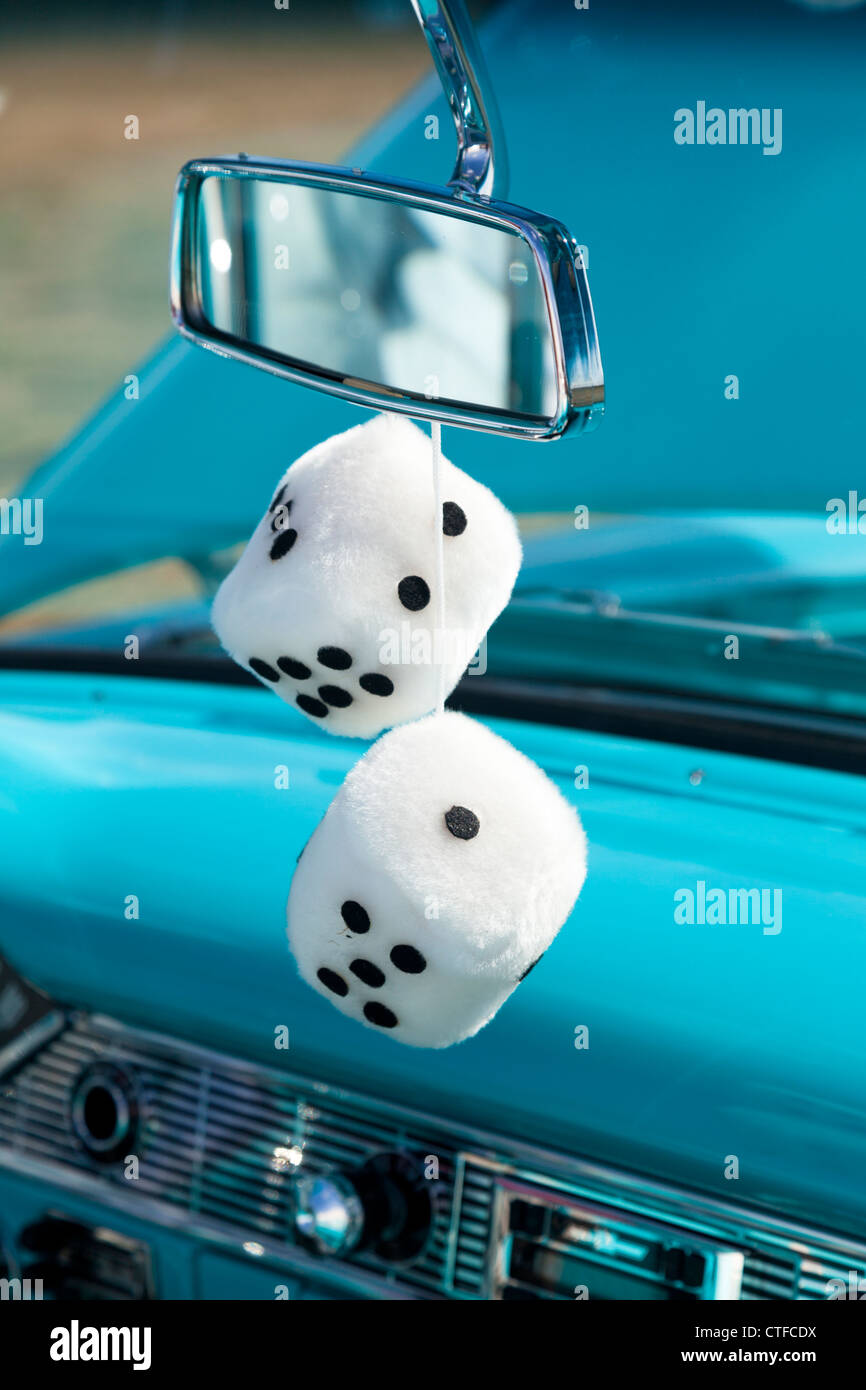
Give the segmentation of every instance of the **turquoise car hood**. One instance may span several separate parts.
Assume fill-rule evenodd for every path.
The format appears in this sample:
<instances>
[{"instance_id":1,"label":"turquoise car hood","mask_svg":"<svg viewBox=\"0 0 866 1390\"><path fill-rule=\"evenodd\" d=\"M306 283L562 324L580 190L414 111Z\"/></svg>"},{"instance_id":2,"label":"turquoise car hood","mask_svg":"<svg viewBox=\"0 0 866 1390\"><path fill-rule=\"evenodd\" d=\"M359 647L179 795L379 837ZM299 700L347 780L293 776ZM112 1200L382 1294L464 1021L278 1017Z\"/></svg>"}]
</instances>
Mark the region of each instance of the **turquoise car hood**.
<instances>
[{"instance_id":1,"label":"turquoise car hood","mask_svg":"<svg viewBox=\"0 0 866 1390\"><path fill-rule=\"evenodd\" d=\"M800 512L823 521L828 498L847 496L861 443L861 371L866 317L863 284L851 284L846 268L859 264L866 195L861 169L866 127L861 74L866 11L817 16L782 2L679 7L676 24L659 24L656 7L616 0L577 13L571 5L522 1L497 11L484 30L485 54L508 136L513 201L559 216L586 247L608 386L608 416L594 435L541 446L449 429L444 445L454 461L494 488L513 510L592 508L613 513L707 509ZM4 612L76 581L172 554L195 560L242 539L256 523L274 481L293 458L323 437L367 418L365 411L204 352L172 337L144 365L119 365L117 390L72 440L31 478L25 493L44 498L45 544L23 550L17 537L0 535L0 600ZM450 175L453 153L448 110L432 75L348 158L369 169L442 184ZM757 147L687 147L674 143L674 113L698 89L715 101L765 102L784 110L783 151L769 158ZM832 89L833 138L815 112ZM139 399L126 400L122 378L132 370L139 376ZM439 114L441 140L424 139L425 115ZM725 398L730 375L739 381L738 399Z\"/></svg>"},{"instance_id":2,"label":"turquoise car hood","mask_svg":"<svg viewBox=\"0 0 866 1390\"><path fill-rule=\"evenodd\" d=\"M63 1001L372 1093L530 1140L730 1197L729 1155L740 1159L736 1197L815 1222L866 1235L866 1039L860 1025L866 949L866 811L860 781L847 775L515 723L493 725L547 770L582 814L590 843L590 875L574 914L540 964L480 1035L442 1053L406 1048L346 1020L298 979L284 939L284 906L296 857L364 745L311 734L305 720L257 690L113 677L0 674L0 947L24 973ZM765 888L772 911L761 924L727 926L676 921L677 894ZM274 1029L289 1028L290 1053L274 1051ZM289 767L290 789L275 789L275 767ZM588 786L574 788L577 766L588 768Z\"/></svg>"}]
</instances>

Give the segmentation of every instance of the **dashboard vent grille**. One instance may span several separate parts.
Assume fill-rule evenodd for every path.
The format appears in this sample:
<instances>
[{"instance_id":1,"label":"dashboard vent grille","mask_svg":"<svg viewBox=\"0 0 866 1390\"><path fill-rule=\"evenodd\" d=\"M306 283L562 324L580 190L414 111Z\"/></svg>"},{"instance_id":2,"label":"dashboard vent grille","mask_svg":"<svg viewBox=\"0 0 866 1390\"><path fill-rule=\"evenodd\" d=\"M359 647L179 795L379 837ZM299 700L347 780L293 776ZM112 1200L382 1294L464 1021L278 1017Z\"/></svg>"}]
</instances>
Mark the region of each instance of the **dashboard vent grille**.
<instances>
[{"instance_id":1,"label":"dashboard vent grille","mask_svg":"<svg viewBox=\"0 0 866 1390\"><path fill-rule=\"evenodd\" d=\"M844 1260L817 1250L802 1250L793 1255L777 1250L754 1250L746 1257L741 1298L745 1300L790 1300L823 1301L831 1298L852 1299L866 1297L866 1263L861 1259Z\"/></svg>"},{"instance_id":2,"label":"dashboard vent grille","mask_svg":"<svg viewBox=\"0 0 866 1390\"><path fill-rule=\"evenodd\" d=\"M746 1255L740 1296L742 1300L789 1300L795 1297L797 1266L794 1259L783 1253L753 1250Z\"/></svg>"},{"instance_id":3,"label":"dashboard vent grille","mask_svg":"<svg viewBox=\"0 0 866 1390\"><path fill-rule=\"evenodd\" d=\"M131 1204L141 1195L176 1205L190 1213L278 1243L292 1244L290 1193L293 1175L300 1165L309 1174L356 1165L382 1150L409 1149L437 1161L438 1178L433 1185L435 1216L428 1245L421 1256L408 1266L385 1266L373 1255L356 1255L352 1262L375 1271L380 1279L445 1294L456 1160L453 1144L389 1119L360 1103L320 1097L313 1081L302 1091L276 1073L228 1060L218 1066L188 1059L125 1030L103 1032L90 1020L79 1020L19 1071L0 1094L0 1145L97 1175L102 1182L123 1188ZM123 1068L134 1078L142 1106L139 1133L131 1148L139 1160L137 1178L126 1179L122 1161L107 1165L91 1158L76 1141L69 1120L73 1088L84 1067L101 1060Z\"/></svg>"},{"instance_id":4,"label":"dashboard vent grille","mask_svg":"<svg viewBox=\"0 0 866 1390\"><path fill-rule=\"evenodd\" d=\"M452 1278L452 1290L455 1294L478 1298L487 1297L487 1276L495 1189L493 1176L489 1170L461 1160L456 1188L455 1233Z\"/></svg>"},{"instance_id":5,"label":"dashboard vent grille","mask_svg":"<svg viewBox=\"0 0 866 1390\"><path fill-rule=\"evenodd\" d=\"M846 1263L821 1256L803 1257L800 1261L794 1297L799 1300L811 1300L832 1298L861 1300L866 1298L866 1263L851 1261Z\"/></svg>"}]
</instances>

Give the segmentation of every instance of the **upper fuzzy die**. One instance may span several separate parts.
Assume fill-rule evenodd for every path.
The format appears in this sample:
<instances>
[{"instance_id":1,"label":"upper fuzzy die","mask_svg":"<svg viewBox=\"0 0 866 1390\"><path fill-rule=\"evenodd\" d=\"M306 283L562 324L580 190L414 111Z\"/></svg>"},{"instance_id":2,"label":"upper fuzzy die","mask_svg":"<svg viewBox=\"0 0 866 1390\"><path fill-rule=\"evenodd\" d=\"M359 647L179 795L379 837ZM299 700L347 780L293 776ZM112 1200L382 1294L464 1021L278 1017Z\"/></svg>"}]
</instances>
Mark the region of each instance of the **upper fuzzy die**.
<instances>
[{"instance_id":1,"label":"upper fuzzy die","mask_svg":"<svg viewBox=\"0 0 866 1390\"><path fill-rule=\"evenodd\" d=\"M344 1014L402 1043L442 1049L471 1036L487 1023L551 943L573 908L586 875L586 841L577 813L539 766L483 725L458 713L445 713L394 729L374 744L350 773L303 851L294 872L288 905L288 939L303 978Z\"/></svg>"},{"instance_id":2,"label":"upper fuzzy die","mask_svg":"<svg viewBox=\"0 0 866 1390\"><path fill-rule=\"evenodd\" d=\"M313 447L289 468L238 562L218 590L212 609L213 626L225 650L285 700L334 733L373 738L386 728L419 717L433 708L437 697L437 663L443 661L446 693L453 689L483 637L508 600L520 566L521 550L514 518L488 489L443 458L441 466L445 605L444 634L436 610L434 506L431 438L405 417L381 416Z\"/></svg>"}]
</instances>

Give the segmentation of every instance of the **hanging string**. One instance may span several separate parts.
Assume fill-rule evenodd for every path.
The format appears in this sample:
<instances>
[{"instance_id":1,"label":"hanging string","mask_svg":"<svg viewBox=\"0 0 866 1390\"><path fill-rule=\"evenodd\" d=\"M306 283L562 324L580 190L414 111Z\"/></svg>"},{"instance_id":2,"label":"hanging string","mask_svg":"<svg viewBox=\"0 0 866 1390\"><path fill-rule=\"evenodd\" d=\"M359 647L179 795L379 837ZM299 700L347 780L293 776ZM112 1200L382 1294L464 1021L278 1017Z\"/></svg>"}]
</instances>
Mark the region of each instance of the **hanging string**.
<instances>
[{"instance_id":1,"label":"hanging string","mask_svg":"<svg viewBox=\"0 0 866 1390\"><path fill-rule=\"evenodd\" d=\"M437 662L436 713L444 713L445 697L445 654L446 650L445 631L444 535L443 528L441 426L440 421L432 420L431 426L432 460L434 505L434 516L435 622L431 658ZM437 657L437 629L439 637L438 662Z\"/></svg>"}]
</instances>

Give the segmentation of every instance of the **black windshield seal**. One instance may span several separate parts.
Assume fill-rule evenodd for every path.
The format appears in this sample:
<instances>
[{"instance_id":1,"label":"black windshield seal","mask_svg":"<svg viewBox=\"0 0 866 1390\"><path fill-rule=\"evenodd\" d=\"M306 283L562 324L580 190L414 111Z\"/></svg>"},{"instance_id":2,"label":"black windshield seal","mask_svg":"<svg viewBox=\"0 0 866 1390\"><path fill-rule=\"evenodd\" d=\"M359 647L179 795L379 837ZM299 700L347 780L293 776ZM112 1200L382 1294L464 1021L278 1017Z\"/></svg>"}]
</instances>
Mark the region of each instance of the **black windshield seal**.
<instances>
[{"instance_id":1,"label":"black windshield seal","mask_svg":"<svg viewBox=\"0 0 866 1390\"><path fill-rule=\"evenodd\" d=\"M474 715L575 729L792 764L834 770L860 776L866 775L866 720L813 713L640 686L612 687L599 683L563 683L528 681L489 674L465 676L447 702L448 708ZM95 649L2 646L0 650L0 671L45 672L89 675L122 676L255 688L264 696L270 694L255 677L224 656L143 655L133 663L119 653Z\"/></svg>"}]
</instances>

